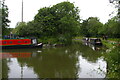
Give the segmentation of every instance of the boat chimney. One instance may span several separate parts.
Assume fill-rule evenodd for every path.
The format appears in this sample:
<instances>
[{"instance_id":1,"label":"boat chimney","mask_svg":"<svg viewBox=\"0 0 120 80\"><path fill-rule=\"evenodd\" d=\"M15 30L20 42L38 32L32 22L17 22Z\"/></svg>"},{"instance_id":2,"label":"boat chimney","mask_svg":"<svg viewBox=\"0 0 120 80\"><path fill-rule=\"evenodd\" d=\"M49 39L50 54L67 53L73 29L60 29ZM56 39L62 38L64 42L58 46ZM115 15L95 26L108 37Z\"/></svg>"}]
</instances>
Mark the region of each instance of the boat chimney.
<instances>
[{"instance_id":1,"label":"boat chimney","mask_svg":"<svg viewBox=\"0 0 120 80\"><path fill-rule=\"evenodd\" d=\"M23 21L23 0L22 1L22 13L21 18L22 16L21 21L22 23Z\"/></svg>"}]
</instances>

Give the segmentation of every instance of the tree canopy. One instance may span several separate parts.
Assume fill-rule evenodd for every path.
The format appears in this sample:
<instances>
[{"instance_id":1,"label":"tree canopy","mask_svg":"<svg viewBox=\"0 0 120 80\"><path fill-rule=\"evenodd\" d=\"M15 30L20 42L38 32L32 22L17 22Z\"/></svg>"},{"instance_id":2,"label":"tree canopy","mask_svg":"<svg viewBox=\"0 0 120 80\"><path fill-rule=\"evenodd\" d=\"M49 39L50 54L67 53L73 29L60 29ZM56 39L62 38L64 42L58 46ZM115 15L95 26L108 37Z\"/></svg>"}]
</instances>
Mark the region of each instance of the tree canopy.
<instances>
[{"instance_id":1,"label":"tree canopy","mask_svg":"<svg viewBox=\"0 0 120 80\"><path fill-rule=\"evenodd\" d=\"M116 38L120 38L120 33L119 32L120 28L120 24L117 20L119 19L116 17L111 18L110 20L108 20L107 24L106 22L104 26L101 30L101 33L103 33L109 36L110 37Z\"/></svg>"},{"instance_id":2,"label":"tree canopy","mask_svg":"<svg viewBox=\"0 0 120 80\"><path fill-rule=\"evenodd\" d=\"M120 27L118 26L120 25L118 21L118 17L111 18L108 22L104 24L100 22L99 18L97 17L90 17L82 22L80 24L81 18L80 20L79 10L77 6L76 8L74 4L67 1L65 1L52 6L53 7L44 7L39 9L37 14L35 15L34 20L31 21L27 23L23 22L19 23L13 31L15 33L20 36L37 37L43 41L47 40L45 39L49 39L53 38L56 42L69 43L71 43L73 37L77 36L78 35L89 37L101 37L103 35L108 35L110 37L120 37L119 34Z\"/></svg>"},{"instance_id":3,"label":"tree canopy","mask_svg":"<svg viewBox=\"0 0 120 80\"><path fill-rule=\"evenodd\" d=\"M37 14L35 15L34 20L29 22L25 25L20 24L16 27L16 31L19 31L16 33L20 35L35 36L41 38L47 38L45 37L52 38L50 37L55 38L57 39L55 40L61 41L66 43L66 42L70 43L73 37L77 35L79 28L78 30L80 23L79 11L78 7L75 7L74 4L67 1L68 2L62 2L52 6L53 7L46 7L39 9Z\"/></svg>"},{"instance_id":4,"label":"tree canopy","mask_svg":"<svg viewBox=\"0 0 120 80\"><path fill-rule=\"evenodd\" d=\"M1 24L2 28L2 34L4 37L5 33L6 35L9 30L7 28L9 27L8 23L10 23L10 20L8 18L8 13L9 15L8 8L4 3L4 0L2 3L2 8L0 8L0 15L2 22L1 21L2 26Z\"/></svg>"},{"instance_id":5,"label":"tree canopy","mask_svg":"<svg viewBox=\"0 0 120 80\"><path fill-rule=\"evenodd\" d=\"M89 17L88 19L84 20L83 21L80 27L80 34L87 37L93 37L91 36L97 37L99 35L99 31L103 26L103 25L99 20L97 17Z\"/></svg>"}]
</instances>

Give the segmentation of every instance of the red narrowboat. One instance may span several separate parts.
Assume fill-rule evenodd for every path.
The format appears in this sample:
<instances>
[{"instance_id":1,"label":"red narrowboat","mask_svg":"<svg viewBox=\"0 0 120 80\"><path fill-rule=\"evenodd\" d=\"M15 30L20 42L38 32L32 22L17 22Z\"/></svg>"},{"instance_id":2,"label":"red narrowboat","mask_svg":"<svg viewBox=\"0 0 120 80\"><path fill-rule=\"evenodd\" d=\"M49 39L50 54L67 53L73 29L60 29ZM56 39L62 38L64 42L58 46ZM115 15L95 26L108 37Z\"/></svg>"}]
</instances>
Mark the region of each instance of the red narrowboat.
<instances>
[{"instance_id":1,"label":"red narrowboat","mask_svg":"<svg viewBox=\"0 0 120 80\"><path fill-rule=\"evenodd\" d=\"M35 38L30 38L32 39L26 38L21 38L17 39L4 39L0 40L0 47L2 47L2 49L7 49L11 48L9 49L14 48L35 48L37 47L41 48L43 44L42 43L38 44L37 41L37 39Z\"/></svg>"},{"instance_id":2,"label":"red narrowboat","mask_svg":"<svg viewBox=\"0 0 120 80\"><path fill-rule=\"evenodd\" d=\"M9 58L28 58L32 56L32 53L28 52L4 52L0 53L0 59Z\"/></svg>"}]
</instances>

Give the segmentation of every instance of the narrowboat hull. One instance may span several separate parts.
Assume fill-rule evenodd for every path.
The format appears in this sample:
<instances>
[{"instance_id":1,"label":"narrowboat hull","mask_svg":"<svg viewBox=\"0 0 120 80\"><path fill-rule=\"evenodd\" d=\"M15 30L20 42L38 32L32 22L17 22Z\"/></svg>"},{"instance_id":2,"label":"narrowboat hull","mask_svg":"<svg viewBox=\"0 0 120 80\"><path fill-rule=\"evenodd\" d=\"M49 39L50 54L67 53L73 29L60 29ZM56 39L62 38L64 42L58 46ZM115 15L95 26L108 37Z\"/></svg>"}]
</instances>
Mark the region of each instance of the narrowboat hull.
<instances>
[{"instance_id":1,"label":"narrowboat hull","mask_svg":"<svg viewBox=\"0 0 120 80\"><path fill-rule=\"evenodd\" d=\"M1 49L11 49L24 48L42 48L43 45L42 44L40 45L18 45L6 46L0 46L1 47L3 48Z\"/></svg>"},{"instance_id":2,"label":"narrowboat hull","mask_svg":"<svg viewBox=\"0 0 120 80\"><path fill-rule=\"evenodd\" d=\"M83 43L84 42L88 44L96 45L101 46L103 45L101 40L97 38L88 38L90 39L86 38L88 39L83 39Z\"/></svg>"},{"instance_id":3,"label":"narrowboat hull","mask_svg":"<svg viewBox=\"0 0 120 80\"><path fill-rule=\"evenodd\" d=\"M43 44L42 43L38 44L36 39L3 39L5 40L0 40L0 48L5 49L9 49L22 48L42 48Z\"/></svg>"},{"instance_id":4,"label":"narrowboat hull","mask_svg":"<svg viewBox=\"0 0 120 80\"><path fill-rule=\"evenodd\" d=\"M90 44L95 45L102 46L102 45L101 41L100 43L93 42L90 42Z\"/></svg>"}]
</instances>

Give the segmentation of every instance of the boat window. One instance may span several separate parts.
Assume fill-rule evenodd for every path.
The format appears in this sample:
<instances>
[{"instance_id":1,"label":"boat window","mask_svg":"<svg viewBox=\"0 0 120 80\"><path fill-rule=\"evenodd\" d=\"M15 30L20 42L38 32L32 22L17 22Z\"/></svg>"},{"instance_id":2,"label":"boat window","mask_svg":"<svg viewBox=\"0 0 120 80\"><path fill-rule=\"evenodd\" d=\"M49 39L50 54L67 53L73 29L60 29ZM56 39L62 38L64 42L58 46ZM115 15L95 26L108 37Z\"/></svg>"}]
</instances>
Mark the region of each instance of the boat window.
<instances>
[{"instance_id":1,"label":"boat window","mask_svg":"<svg viewBox=\"0 0 120 80\"><path fill-rule=\"evenodd\" d=\"M6 41L4 41L3 44L6 44Z\"/></svg>"},{"instance_id":2,"label":"boat window","mask_svg":"<svg viewBox=\"0 0 120 80\"><path fill-rule=\"evenodd\" d=\"M9 42L12 43L12 41Z\"/></svg>"},{"instance_id":3,"label":"boat window","mask_svg":"<svg viewBox=\"0 0 120 80\"><path fill-rule=\"evenodd\" d=\"M21 43L21 41L18 41L18 43Z\"/></svg>"},{"instance_id":4,"label":"boat window","mask_svg":"<svg viewBox=\"0 0 120 80\"><path fill-rule=\"evenodd\" d=\"M24 43L28 43L28 41L24 41Z\"/></svg>"}]
</instances>

